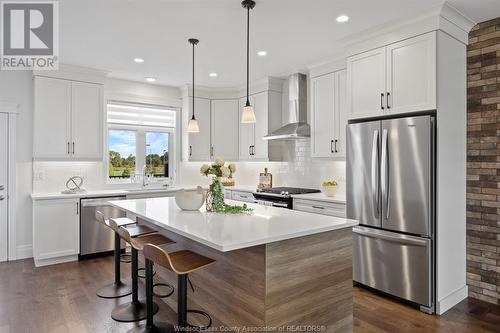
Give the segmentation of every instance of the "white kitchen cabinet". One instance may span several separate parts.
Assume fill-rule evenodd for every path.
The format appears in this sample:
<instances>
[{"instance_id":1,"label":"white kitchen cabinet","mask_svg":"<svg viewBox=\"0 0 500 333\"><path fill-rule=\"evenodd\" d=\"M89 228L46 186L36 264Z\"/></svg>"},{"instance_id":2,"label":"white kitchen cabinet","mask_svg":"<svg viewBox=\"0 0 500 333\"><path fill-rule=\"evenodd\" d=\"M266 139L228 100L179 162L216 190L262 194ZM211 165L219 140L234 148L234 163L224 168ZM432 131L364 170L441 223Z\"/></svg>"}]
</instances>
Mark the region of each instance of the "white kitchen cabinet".
<instances>
[{"instance_id":1,"label":"white kitchen cabinet","mask_svg":"<svg viewBox=\"0 0 500 333\"><path fill-rule=\"evenodd\" d=\"M35 265L40 266L68 261L77 260L79 252L79 234L80 206L79 199L55 199L53 200L40 200L34 201L33 218L33 250Z\"/></svg>"},{"instance_id":2,"label":"white kitchen cabinet","mask_svg":"<svg viewBox=\"0 0 500 333\"><path fill-rule=\"evenodd\" d=\"M78 160L102 160L103 94L103 86L100 84L86 83L54 78L35 76L34 81L34 150L33 154L35 159Z\"/></svg>"},{"instance_id":3,"label":"white kitchen cabinet","mask_svg":"<svg viewBox=\"0 0 500 333\"><path fill-rule=\"evenodd\" d=\"M282 93L274 91L263 91L250 96L250 102L254 109L256 120L256 124L242 124L240 121L239 129L240 127L239 160L252 160L263 161L277 159L281 157L275 157L270 151L270 146L272 142L261 139L266 135L282 126ZM242 109L246 102L246 97L240 99L240 120L241 118Z\"/></svg>"},{"instance_id":4,"label":"white kitchen cabinet","mask_svg":"<svg viewBox=\"0 0 500 333\"><path fill-rule=\"evenodd\" d=\"M216 158L220 157L231 161L238 160L239 154L238 134L239 130L239 104L237 99L229 99L225 100L211 100L211 157Z\"/></svg>"},{"instance_id":5,"label":"white kitchen cabinet","mask_svg":"<svg viewBox=\"0 0 500 333\"><path fill-rule=\"evenodd\" d=\"M42 77L35 77L34 82L34 153L34 158L46 158L67 159L71 158L70 144L71 140L71 81L65 80Z\"/></svg>"},{"instance_id":6,"label":"white kitchen cabinet","mask_svg":"<svg viewBox=\"0 0 500 333\"><path fill-rule=\"evenodd\" d=\"M409 39L398 43L392 44L387 47L387 99L386 103L387 111L391 113L397 113L412 112L436 109L436 36L434 32Z\"/></svg>"},{"instance_id":7,"label":"white kitchen cabinet","mask_svg":"<svg viewBox=\"0 0 500 333\"><path fill-rule=\"evenodd\" d=\"M189 157L189 161L207 161L211 159L211 120L211 103L209 99L195 98L195 116L198 122L200 133L189 133L189 149L188 153ZM189 119L191 118L192 112L192 101L190 97L189 102Z\"/></svg>"},{"instance_id":8,"label":"white kitchen cabinet","mask_svg":"<svg viewBox=\"0 0 500 333\"><path fill-rule=\"evenodd\" d=\"M71 149L73 157L79 159L100 159L102 156L102 131L104 119L103 118L103 89L101 85L79 82L71 82L72 91L72 110L71 115L72 119L71 123L72 145Z\"/></svg>"},{"instance_id":9,"label":"white kitchen cabinet","mask_svg":"<svg viewBox=\"0 0 500 333\"><path fill-rule=\"evenodd\" d=\"M311 153L312 157L345 157L346 135L345 135L347 120L346 95L346 70L343 70L327 74L317 77L311 79Z\"/></svg>"},{"instance_id":10,"label":"white kitchen cabinet","mask_svg":"<svg viewBox=\"0 0 500 333\"><path fill-rule=\"evenodd\" d=\"M252 203L254 202L254 197L252 193L251 192L241 191L232 190L231 193L231 199L233 200Z\"/></svg>"},{"instance_id":11,"label":"white kitchen cabinet","mask_svg":"<svg viewBox=\"0 0 500 333\"><path fill-rule=\"evenodd\" d=\"M436 109L436 61L437 57L436 44L436 32L432 32L353 56L348 58L347 63L348 73L347 86L349 118L353 119L400 113L424 111Z\"/></svg>"},{"instance_id":12,"label":"white kitchen cabinet","mask_svg":"<svg viewBox=\"0 0 500 333\"><path fill-rule=\"evenodd\" d=\"M347 61L348 81L348 102L349 118L357 118L378 116L384 114L385 109L384 105L385 101L386 83L386 72L385 68L386 64L386 49L384 47L350 57Z\"/></svg>"}]
</instances>

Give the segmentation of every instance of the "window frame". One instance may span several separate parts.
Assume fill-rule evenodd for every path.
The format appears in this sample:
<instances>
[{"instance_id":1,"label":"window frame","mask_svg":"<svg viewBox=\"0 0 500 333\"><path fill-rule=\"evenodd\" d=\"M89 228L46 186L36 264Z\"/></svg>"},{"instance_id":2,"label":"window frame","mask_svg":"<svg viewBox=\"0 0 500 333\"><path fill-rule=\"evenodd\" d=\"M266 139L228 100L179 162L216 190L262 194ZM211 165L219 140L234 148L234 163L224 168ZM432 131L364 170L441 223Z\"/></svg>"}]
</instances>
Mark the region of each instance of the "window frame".
<instances>
[{"instance_id":1,"label":"window frame","mask_svg":"<svg viewBox=\"0 0 500 333\"><path fill-rule=\"evenodd\" d=\"M111 180L109 177L109 130L127 130L136 131L136 154L135 175L142 175L142 169L146 162L147 147L146 146L146 132L165 133L169 134L168 146L169 158L169 177L153 177L151 181L161 183L166 181L171 184L175 183L175 173L177 162L177 129L173 127L144 126L140 125L131 125L108 123L107 118L108 109L107 105L116 101L106 101L104 124L105 136L104 145L104 169L105 183L109 185L138 184L142 183L142 178L130 177L132 178L118 180L118 179ZM137 103L130 103L126 102L126 104L134 104L141 106L165 108L170 108L166 106L152 105ZM176 114L176 125L177 127L179 114L177 108L171 108Z\"/></svg>"}]
</instances>

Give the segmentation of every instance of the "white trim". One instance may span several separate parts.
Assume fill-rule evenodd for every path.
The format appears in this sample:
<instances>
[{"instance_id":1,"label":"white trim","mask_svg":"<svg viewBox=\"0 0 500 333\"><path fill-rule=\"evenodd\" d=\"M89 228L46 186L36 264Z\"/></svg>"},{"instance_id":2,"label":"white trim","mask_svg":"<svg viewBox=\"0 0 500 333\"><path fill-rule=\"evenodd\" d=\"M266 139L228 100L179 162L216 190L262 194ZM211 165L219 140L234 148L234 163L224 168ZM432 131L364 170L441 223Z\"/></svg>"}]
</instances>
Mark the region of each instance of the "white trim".
<instances>
[{"instance_id":1,"label":"white trim","mask_svg":"<svg viewBox=\"0 0 500 333\"><path fill-rule=\"evenodd\" d=\"M447 311L468 297L468 287L469 286L465 285L464 286L456 290L445 297L441 300L438 300L436 306L436 314L441 315L442 315Z\"/></svg>"},{"instance_id":2,"label":"white trim","mask_svg":"<svg viewBox=\"0 0 500 333\"><path fill-rule=\"evenodd\" d=\"M8 178L9 176L8 185L8 260L17 260L17 248L16 250L17 242L17 206L16 208L17 200L16 165L16 131L17 113L11 113L9 116L9 153Z\"/></svg>"},{"instance_id":3,"label":"white trim","mask_svg":"<svg viewBox=\"0 0 500 333\"><path fill-rule=\"evenodd\" d=\"M0 112L12 114L11 113L17 114L18 112L19 104L11 102L4 101L0 101Z\"/></svg>"},{"instance_id":4,"label":"white trim","mask_svg":"<svg viewBox=\"0 0 500 333\"><path fill-rule=\"evenodd\" d=\"M17 246L16 253L16 260L19 260L33 257L33 250L32 245L28 245L21 245Z\"/></svg>"},{"instance_id":5,"label":"white trim","mask_svg":"<svg viewBox=\"0 0 500 333\"><path fill-rule=\"evenodd\" d=\"M54 258L40 259L34 260L35 266L36 267L40 267L44 266L57 264L70 262L74 261L78 261L78 255L70 255L66 256Z\"/></svg>"},{"instance_id":6,"label":"white trim","mask_svg":"<svg viewBox=\"0 0 500 333\"><path fill-rule=\"evenodd\" d=\"M37 76L53 78L75 81L92 83L104 85L107 76L109 72L102 70L93 69L80 66L63 64L59 64L59 70L51 71L41 70L37 70L33 71L33 76Z\"/></svg>"}]
</instances>

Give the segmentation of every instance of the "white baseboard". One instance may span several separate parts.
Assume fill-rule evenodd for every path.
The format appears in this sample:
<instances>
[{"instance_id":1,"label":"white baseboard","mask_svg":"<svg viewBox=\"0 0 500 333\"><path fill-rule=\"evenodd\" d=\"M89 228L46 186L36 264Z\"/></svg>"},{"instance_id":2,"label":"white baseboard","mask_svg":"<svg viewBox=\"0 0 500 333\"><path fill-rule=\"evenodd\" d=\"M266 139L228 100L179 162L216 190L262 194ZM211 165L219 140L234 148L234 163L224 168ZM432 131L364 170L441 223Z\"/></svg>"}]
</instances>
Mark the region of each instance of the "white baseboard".
<instances>
[{"instance_id":1,"label":"white baseboard","mask_svg":"<svg viewBox=\"0 0 500 333\"><path fill-rule=\"evenodd\" d=\"M74 261L78 261L78 255L68 255L70 256L56 257L58 258L40 259L34 259L35 267L40 267L50 265L65 263Z\"/></svg>"},{"instance_id":2,"label":"white baseboard","mask_svg":"<svg viewBox=\"0 0 500 333\"><path fill-rule=\"evenodd\" d=\"M16 260L24 259L33 257L33 252L32 245L21 245L16 247Z\"/></svg>"},{"instance_id":3,"label":"white baseboard","mask_svg":"<svg viewBox=\"0 0 500 333\"><path fill-rule=\"evenodd\" d=\"M438 300L436 308L436 314L441 315L468 297L468 287L469 286L465 285L464 286L456 290L441 300Z\"/></svg>"}]
</instances>

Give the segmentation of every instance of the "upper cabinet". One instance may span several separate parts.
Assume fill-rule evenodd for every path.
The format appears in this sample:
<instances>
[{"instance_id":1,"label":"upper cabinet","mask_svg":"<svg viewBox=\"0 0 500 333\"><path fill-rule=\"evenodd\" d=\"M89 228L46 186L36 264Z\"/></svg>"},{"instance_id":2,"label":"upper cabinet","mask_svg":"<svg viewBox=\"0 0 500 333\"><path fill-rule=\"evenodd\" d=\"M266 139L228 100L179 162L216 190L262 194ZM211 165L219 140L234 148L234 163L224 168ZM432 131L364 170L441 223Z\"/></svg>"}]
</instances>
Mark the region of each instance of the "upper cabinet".
<instances>
[{"instance_id":1,"label":"upper cabinet","mask_svg":"<svg viewBox=\"0 0 500 333\"><path fill-rule=\"evenodd\" d=\"M104 102L103 95L103 85L99 84L78 82L64 79L35 76L34 81L34 159L77 160L102 160L102 146L103 106Z\"/></svg>"},{"instance_id":2,"label":"upper cabinet","mask_svg":"<svg viewBox=\"0 0 500 333\"><path fill-rule=\"evenodd\" d=\"M211 104L210 100L201 98L195 98L194 104L195 108L195 116L198 122L199 128L199 133L188 133L188 157L189 161L206 161L211 159L211 141L210 143L211 136ZM188 113L187 118L190 119L192 114L192 99L189 97L188 106Z\"/></svg>"},{"instance_id":3,"label":"upper cabinet","mask_svg":"<svg viewBox=\"0 0 500 333\"><path fill-rule=\"evenodd\" d=\"M383 47L349 57L347 61L347 101L348 115L350 119L369 117L391 114L423 111L436 109L436 32L432 32Z\"/></svg>"},{"instance_id":4,"label":"upper cabinet","mask_svg":"<svg viewBox=\"0 0 500 333\"><path fill-rule=\"evenodd\" d=\"M212 158L220 157L226 160L238 160L238 122L239 124L238 100L234 99L228 99L226 100L211 100L211 154Z\"/></svg>"},{"instance_id":5,"label":"upper cabinet","mask_svg":"<svg viewBox=\"0 0 500 333\"><path fill-rule=\"evenodd\" d=\"M311 157L341 158L345 157L345 144L347 119L346 96L346 70L343 70L323 75L317 77L311 78Z\"/></svg>"}]
</instances>

